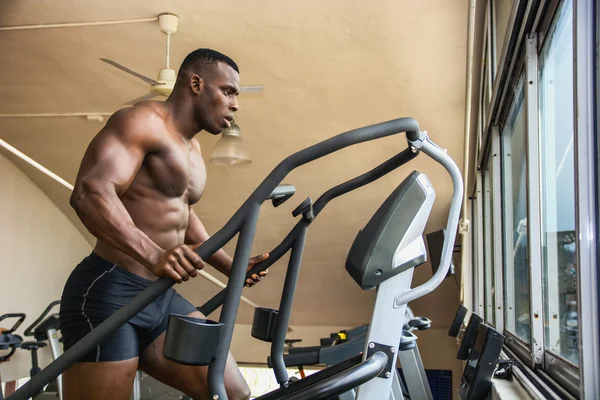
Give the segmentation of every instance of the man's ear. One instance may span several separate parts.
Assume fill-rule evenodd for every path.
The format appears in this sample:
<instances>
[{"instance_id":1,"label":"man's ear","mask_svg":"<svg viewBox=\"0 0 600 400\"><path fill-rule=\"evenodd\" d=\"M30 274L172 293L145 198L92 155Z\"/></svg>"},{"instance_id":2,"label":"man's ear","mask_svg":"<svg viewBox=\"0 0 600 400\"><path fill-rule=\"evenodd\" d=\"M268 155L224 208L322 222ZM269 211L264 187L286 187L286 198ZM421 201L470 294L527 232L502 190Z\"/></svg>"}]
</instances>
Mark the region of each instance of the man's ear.
<instances>
[{"instance_id":1,"label":"man's ear","mask_svg":"<svg viewBox=\"0 0 600 400\"><path fill-rule=\"evenodd\" d=\"M196 74L192 74L190 81L190 86L192 90L195 94L198 94L203 90L204 86L204 82L202 78Z\"/></svg>"}]
</instances>

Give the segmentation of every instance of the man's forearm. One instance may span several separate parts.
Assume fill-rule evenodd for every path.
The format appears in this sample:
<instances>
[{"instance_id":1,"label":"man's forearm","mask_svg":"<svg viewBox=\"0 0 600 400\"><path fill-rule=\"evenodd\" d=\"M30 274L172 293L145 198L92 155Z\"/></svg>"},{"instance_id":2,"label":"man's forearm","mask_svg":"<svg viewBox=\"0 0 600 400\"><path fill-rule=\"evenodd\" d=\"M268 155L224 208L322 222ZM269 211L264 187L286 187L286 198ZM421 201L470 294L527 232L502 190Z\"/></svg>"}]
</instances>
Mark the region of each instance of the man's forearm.
<instances>
[{"instance_id":1,"label":"man's forearm","mask_svg":"<svg viewBox=\"0 0 600 400\"><path fill-rule=\"evenodd\" d=\"M86 189L74 193L71 203L85 227L100 241L128 255L148 268L152 267L157 261L160 254L164 251L143 232L137 228L116 193L112 193L110 189L92 185L86 185Z\"/></svg>"},{"instance_id":2,"label":"man's forearm","mask_svg":"<svg viewBox=\"0 0 600 400\"><path fill-rule=\"evenodd\" d=\"M210 257L205 261L220 272L228 277L231 270L232 260L230 256L223 249L219 249ZM185 239L185 244L196 246L203 244L209 238L208 234L202 235L192 236L188 234Z\"/></svg>"},{"instance_id":3,"label":"man's forearm","mask_svg":"<svg viewBox=\"0 0 600 400\"><path fill-rule=\"evenodd\" d=\"M227 276L229 276L231 269L232 264L232 260L230 256L222 249L220 249L211 256L207 261L209 264L222 273Z\"/></svg>"}]
</instances>

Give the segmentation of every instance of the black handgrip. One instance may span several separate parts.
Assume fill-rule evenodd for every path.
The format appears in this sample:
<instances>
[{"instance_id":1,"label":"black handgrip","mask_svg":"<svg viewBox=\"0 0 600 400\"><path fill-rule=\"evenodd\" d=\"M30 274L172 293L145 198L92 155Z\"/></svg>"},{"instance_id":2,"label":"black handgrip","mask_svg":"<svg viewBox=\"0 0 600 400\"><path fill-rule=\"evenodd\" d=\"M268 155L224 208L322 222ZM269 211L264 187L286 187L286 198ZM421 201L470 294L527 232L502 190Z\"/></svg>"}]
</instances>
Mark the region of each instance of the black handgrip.
<instances>
[{"instance_id":1,"label":"black handgrip","mask_svg":"<svg viewBox=\"0 0 600 400\"><path fill-rule=\"evenodd\" d=\"M27 336L33 336L34 334L33 330L34 331L38 324L44 320L44 319L55 306L60 304L60 300L55 300L57 301L52 302L35 321L25 330L24 335Z\"/></svg>"},{"instance_id":2,"label":"black handgrip","mask_svg":"<svg viewBox=\"0 0 600 400\"><path fill-rule=\"evenodd\" d=\"M280 184L275 188L269 196L268 199L272 200L273 207L277 207L282 204L290 198L295 194L296 190L294 186L290 184Z\"/></svg>"},{"instance_id":3,"label":"black handgrip","mask_svg":"<svg viewBox=\"0 0 600 400\"><path fill-rule=\"evenodd\" d=\"M0 317L0 321L1 321L8 318L18 318L17 322L13 325L11 329L2 331L5 334L9 334L17 330L21 324L22 324L26 317L26 314L22 313L8 313L10 314L5 314Z\"/></svg>"}]
</instances>

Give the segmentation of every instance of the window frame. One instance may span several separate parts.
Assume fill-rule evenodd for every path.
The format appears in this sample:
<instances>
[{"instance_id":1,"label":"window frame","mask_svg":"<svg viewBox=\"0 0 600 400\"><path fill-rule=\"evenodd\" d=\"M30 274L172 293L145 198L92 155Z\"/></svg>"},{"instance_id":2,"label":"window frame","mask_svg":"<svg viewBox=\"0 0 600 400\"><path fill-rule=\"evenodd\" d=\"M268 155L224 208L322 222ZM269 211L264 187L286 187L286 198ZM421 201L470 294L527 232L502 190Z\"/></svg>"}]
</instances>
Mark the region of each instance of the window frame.
<instances>
[{"instance_id":1,"label":"window frame","mask_svg":"<svg viewBox=\"0 0 600 400\"><path fill-rule=\"evenodd\" d=\"M575 197L576 209L577 262L579 315L589 317L580 319L579 335L580 344L580 391L583 398L592 398L600 392L600 310L598 260L598 219L599 215L598 172L598 140L594 145L594 139L597 135L599 113L597 96L600 89L600 77L597 70L598 62L596 50L596 44L600 37L600 9L593 0L573 0L574 34L574 54L575 92L574 99L576 107L574 136L576 185ZM595 268L580 268L581 265L595 266Z\"/></svg>"},{"instance_id":2,"label":"window frame","mask_svg":"<svg viewBox=\"0 0 600 400\"><path fill-rule=\"evenodd\" d=\"M475 236L477 251L476 266L477 272L476 279L476 302L477 314L483 318L485 314L484 276L483 272L484 268L484 263L483 218L483 205L482 174L479 169L476 174L476 184L475 193L476 191L477 235Z\"/></svg>"},{"instance_id":3,"label":"window frame","mask_svg":"<svg viewBox=\"0 0 600 400\"><path fill-rule=\"evenodd\" d=\"M484 292L485 297L484 302L485 311L483 315L484 321L490 325L496 328L495 311L495 298L492 293L492 285L495 284L495 270L493 250L493 232L494 228L493 213L493 186L492 163L490 158L486 163L482 173L483 222L483 228L482 237L484 241L483 256L484 254L483 275L485 291ZM492 214L489 213L487 206L491 209ZM492 221L491 227L487 222Z\"/></svg>"},{"instance_id":4,"label":"window frame","mask_svg":"<svg viewBox=\"0 0 600 400\"><path fill-rule=\"evenodd\" d=\"M477 129L476 164L478 168L472 205L475 231L471 236L473 272L473 309L487 320L483 301L490 282L483 279L483 272L486 267L483 254L485 249L489 252L491 245L483 242L483 204L484 198L483 175L489 162L495 163L491 169L494 234L485 237L503 245L494 245L494 267L496 288L502 288L502 282L508 282L503 265L506 259L504 244L508 237L503 225L504 215L502 208L502 166L505 162L500 146L503 128L511 106L515 80L524 75L524 110L526 121L526 148L527 166L526 189L528 217L528 258L530 281L530 316L531 346L506 329L507 317L503 290L496 291L496 306L502 308L500 322L496 317L496 326L500 325L506 337L506 346L525 364L553 386L576 396L589 397L600 392L600 293L598 268L579 268L583 265L598 266L597 252L600 248L598 235L600 202L598 195L600 168L597 158L600 153L600 140L595 142L594 133L600 123L596 97L600 90L600 81L595 43L600 40L600 5L595 9L593 0L573 0L574 58L574 96L575 120L574 135L575 161L577 261L580 352L579 366L575 366L545 348L542 248L540 151L539 80L539 57L546 45L564 0L515 0L503 41L500 47L501 57L496 73L492 72L491 99L483 98L484 87L487 83L487 66L496 66L491 58L495 56L495 43L490 47L488 38L495 38L494 9L494 0L486 1L486 10L479 96L479 121Z\"/></svg>"},{"instance_id":5,"label":"window frame","mask_svg":"<svg viewBox=\"0 0 600 400\"><path fill-rule=\"evenodd\" d=\"M542 267L542 244L540 175L540 139L538 109L538 57L537 34L528 35L525 45L525 97L524 101L526 124L526 143L527 165L526 190L528 214L527 228L528 236L528 257L530 284L530 309L531 353L530 368L539 365L543 365L544 359L544 353L543 296L542 286L543 282Z\"/></svg>"}]
</instances>

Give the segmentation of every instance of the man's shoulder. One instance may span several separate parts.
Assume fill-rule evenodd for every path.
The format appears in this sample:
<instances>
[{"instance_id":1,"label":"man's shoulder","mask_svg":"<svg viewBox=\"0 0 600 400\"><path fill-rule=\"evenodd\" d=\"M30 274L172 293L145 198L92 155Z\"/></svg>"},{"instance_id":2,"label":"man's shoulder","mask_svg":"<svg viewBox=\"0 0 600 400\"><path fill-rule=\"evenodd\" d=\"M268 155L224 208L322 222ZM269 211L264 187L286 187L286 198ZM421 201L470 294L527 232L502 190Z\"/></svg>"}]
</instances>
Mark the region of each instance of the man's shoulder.
<instances>
[{"instance_id":1,"label":"man's shoulder","mask_svg":"<svg viewBox=\"0 0 600 400\"><path fill-rule=\"evenodd\" d=\"M127 127L134 128L140 126L147 128L151 128L154 126L161 127L165 125L165 120L167 116L166 110L155 102L145 101L136 104L130 107L122 109L116 112L111 117L114 123L126 125Z\"/></svg>"},{"instance_id":2,"label":"man's shoulder","mask_svg":"<svg viewBox=\"0 0 600 400\"><path fill-rule=\"evenodd\" d=\"M166 113L160 106L152 104L149 102L143 102L130 107L119 110L110 117L106 125L105 130L124 139L145 139L150 140L154 138L158 140L165 131L166 121L165 123Z\"/></svg>"}]
</instances>

